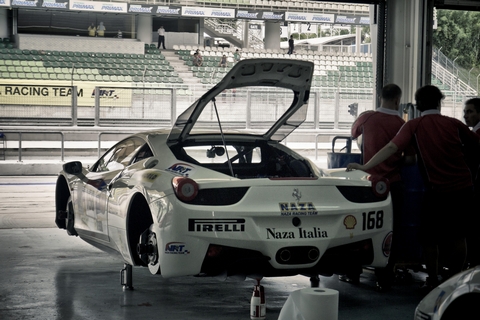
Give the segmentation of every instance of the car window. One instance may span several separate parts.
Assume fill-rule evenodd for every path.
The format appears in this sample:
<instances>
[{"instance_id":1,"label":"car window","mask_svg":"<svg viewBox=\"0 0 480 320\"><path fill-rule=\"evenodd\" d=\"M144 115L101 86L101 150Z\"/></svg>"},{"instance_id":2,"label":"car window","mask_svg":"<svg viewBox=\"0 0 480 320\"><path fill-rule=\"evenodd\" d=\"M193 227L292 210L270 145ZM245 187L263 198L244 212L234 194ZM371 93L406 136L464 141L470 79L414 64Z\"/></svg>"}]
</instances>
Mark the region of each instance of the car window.
<instances>
[{"instance_id":1,"label":"car window","mask_svg":"<svg viewBox=\"0 0 480 320\"><path fill-rule=\"evenodd\" d=\"M227 146L228 158L224 146L218 145L214 145L212 146L205 146L185 147L184 149L187 155L195 160L199 163L226 163L229 158L234 163L261 163L261 148L241 145L231 145Z\"/></svg>"},{"instance_id":2,"label":"car window","mask_svg":"<svg viewBox=\"0 0 480 320\"><path fill-rule=\"evenodd\" d=\"M140 148L145 145L145 141L142 139L137 137L133 137L122 141L117 144L105 153L97 162L92 169L92 171L97 172L120 170L127 166Z\"/></svg>"},{"instance_id":3,"label":"car window","mask_svg":"<svg viewBox=\"0 0 480 320\"><path fill-rule=\"evenodd\" d=\"M131 163L133 163L132 164L137 162L148 158L153 156L153 152L152 151L147 143L145 143L138 152L133 159Z\"/></svg>"}]
</instances>

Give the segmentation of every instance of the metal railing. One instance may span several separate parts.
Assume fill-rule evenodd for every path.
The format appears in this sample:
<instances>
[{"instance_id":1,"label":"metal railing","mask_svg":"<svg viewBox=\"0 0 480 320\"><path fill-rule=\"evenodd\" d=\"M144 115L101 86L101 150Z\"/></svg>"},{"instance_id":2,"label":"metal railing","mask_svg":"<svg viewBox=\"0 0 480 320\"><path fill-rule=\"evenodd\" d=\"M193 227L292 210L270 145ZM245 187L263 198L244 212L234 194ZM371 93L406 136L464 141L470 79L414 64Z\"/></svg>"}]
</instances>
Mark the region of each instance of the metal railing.
<instances>
[{"instance_id":1,"label":"metal railing","mask_svg":"<svg viewBox=\"0 0 480 320\"><path fill-rule=\"evenodd\" d=\"M18 162L22 162L22 155L23 149L22 145L23 139L23 134L40 134L45 135L43 134L51 135L53 134L60 135L61 147L60 146L61 154L61 161L64 161L65 156L64 137L64 133L60 131L4 131L2 130L1 132L6 135L9 134L14 134L18 135Z\"/></svg>"}]
</instances>

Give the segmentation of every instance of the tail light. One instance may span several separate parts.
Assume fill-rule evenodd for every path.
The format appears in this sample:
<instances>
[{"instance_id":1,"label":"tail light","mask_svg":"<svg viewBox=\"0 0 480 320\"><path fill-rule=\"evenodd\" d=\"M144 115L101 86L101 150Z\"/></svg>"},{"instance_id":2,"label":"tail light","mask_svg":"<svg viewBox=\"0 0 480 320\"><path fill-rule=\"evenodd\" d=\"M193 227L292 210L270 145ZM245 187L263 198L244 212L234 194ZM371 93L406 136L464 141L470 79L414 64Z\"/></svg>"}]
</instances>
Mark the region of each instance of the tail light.
<instances>
[{"instance_id":1,"label":"tail light","mask_svg":"<svg viewBox=\"0 0 480 320\"><path fill-rule=\"evenodd\" d=\"M372 184L372 188L375 195L379 197L383 197L387 196L390 190L389 189L389 183L388 179L376 176L369 176L368 179Z\"/></svg>"},{"instance_id":2,"label":"tail light","mask_svg":"<svg viewBox=\"0 0 480 320\"><path fill-rule=\"evenodd\" d=\"M185 177L174 177L172 181L173 188L176 195L181 201L190 201L194 199L197 195L198 193L198 184L193 180L189 178Z\"/></svg>"}]
</instances>

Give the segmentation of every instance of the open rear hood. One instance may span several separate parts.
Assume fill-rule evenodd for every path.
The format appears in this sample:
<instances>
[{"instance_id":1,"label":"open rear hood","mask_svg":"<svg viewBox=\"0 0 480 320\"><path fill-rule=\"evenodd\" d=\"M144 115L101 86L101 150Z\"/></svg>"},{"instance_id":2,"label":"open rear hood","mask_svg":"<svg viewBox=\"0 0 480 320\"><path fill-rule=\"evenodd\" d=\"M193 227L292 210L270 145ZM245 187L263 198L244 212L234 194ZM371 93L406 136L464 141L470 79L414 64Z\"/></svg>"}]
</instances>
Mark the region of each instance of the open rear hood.
<instances>
[{"instance_id":1,"label":"open rear hood","mask_svg":"<svg viewBox=\"0 0 480 320\"><path fill-rule=\"evenodd\" d=\"M255 59L243 60L237 63L218 84L207 92L179 116L176 121L168 138L168 144L182 143L188 137L197 120L204 109L215 97L227 89L258 86L265 87L277 87L291 89L294 96L293 102L287 110L262 137L267 140L271 140L281 141L301 124L305 119L314 67L312 62L298 60L282 59ZM302 112L296 112L302 109Z\"/></svg>"}]
</instances>

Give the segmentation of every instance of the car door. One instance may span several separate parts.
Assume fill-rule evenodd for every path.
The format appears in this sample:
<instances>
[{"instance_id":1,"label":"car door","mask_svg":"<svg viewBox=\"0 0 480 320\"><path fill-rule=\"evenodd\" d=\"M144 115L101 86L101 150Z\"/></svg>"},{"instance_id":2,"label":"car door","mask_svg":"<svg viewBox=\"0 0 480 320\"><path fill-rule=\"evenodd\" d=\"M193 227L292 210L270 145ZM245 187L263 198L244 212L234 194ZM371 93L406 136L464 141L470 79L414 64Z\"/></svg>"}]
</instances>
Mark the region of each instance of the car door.
<instances>
[{"instance_id":1,"label":"car door","mask_svg":"<svg viewBox=\"0 0 480 320\"><path fill-rule=\"evenodd\" d=\"M139 149L145 144L144 140L138 137L130 137L118 143L106 152L92 167L86 176L87 182L83 184L83 189L81 190L84 209L81 219L86 230L87 236L100 241L109 242L108 226L107 205L109 194L109 185L115 177L121 174L124 169L130 162Z\"/></svg>"}]
</instances>

